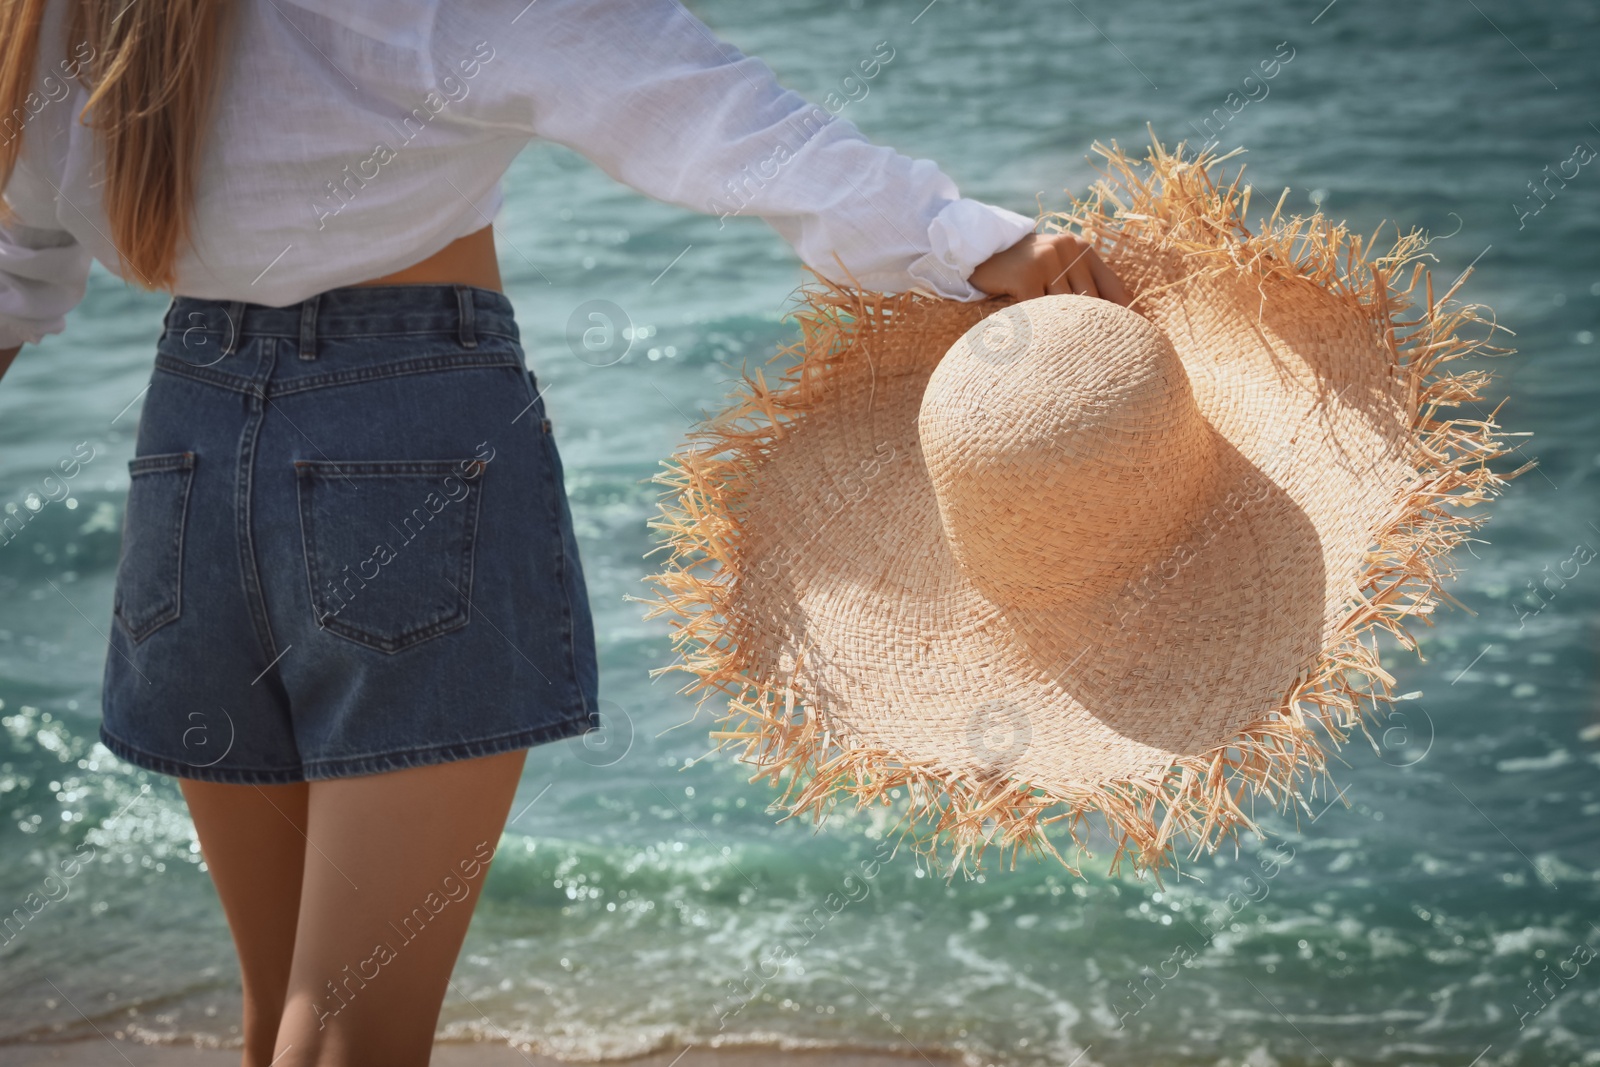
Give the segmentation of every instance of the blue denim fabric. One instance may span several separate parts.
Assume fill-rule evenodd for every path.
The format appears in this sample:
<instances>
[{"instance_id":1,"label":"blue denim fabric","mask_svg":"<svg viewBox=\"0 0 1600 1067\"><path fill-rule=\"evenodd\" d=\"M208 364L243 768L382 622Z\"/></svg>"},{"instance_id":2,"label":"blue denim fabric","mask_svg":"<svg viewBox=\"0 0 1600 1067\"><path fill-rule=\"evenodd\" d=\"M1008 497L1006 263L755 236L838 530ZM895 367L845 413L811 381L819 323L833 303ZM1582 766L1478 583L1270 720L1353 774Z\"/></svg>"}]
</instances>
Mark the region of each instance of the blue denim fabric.
<instances>
[{"instance_id":1,"label":"blue denim fabric","mask_svg":"<svg viewBox=\"0 0 1600 1067\"><path fill-rule=\"evenodd\" d=\"M101 741L119 757L151 771L210 781L267 784L350 776L493 754L572 736L598 727L593 626L555 442L506 296L466 285L401 285L334 289L286 308L178 297L168 309L138 430L105 671Z\"/></svg>"}]
</instances>

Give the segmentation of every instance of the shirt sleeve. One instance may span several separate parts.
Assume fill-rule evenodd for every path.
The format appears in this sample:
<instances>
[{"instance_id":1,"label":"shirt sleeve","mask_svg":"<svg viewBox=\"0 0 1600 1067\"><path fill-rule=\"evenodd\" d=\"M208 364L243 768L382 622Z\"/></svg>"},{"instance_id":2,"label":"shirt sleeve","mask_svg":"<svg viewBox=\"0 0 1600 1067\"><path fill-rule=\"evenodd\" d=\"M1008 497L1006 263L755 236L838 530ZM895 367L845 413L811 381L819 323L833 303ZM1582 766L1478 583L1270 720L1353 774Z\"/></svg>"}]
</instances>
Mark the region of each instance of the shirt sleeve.
<instances>
[{"instance_id":1,"label":"shirt sleeve","mask_svg":"<svg viewBox=\"0 0 1600 1067\"><path fill-rule=\"evenodd\" d=\"M835 283L886 292L917 290L966 302L986 296L966 280L977 265L1034 230L1034 220L1006 209L961 197L954 182L931 160L915 159L867 140L853 124L781 86L768 64L722 41L676 0L536 0L508 23L462 4L437 16L430 47L436 78L463 77L477 57L476 83L463 104L478 121L501 125L573 148L615 179L655 199L728 220L745 215L763 218L790 243L803 263Z\"/></svg>"},{"instance_id":2,"label":"shirt sleeve","mask_svg":"<svg viewBox=\"0 0 1600 1067\"><path fill-rule=\"evenodd\" d=\"M92 254L56 222L54 191L35 179L20 161L3 193L15 214L11 220L0 221L0 349L41 341L45 335L64 331L66 313L83 301Z\"/></svg>"}]
</instances>

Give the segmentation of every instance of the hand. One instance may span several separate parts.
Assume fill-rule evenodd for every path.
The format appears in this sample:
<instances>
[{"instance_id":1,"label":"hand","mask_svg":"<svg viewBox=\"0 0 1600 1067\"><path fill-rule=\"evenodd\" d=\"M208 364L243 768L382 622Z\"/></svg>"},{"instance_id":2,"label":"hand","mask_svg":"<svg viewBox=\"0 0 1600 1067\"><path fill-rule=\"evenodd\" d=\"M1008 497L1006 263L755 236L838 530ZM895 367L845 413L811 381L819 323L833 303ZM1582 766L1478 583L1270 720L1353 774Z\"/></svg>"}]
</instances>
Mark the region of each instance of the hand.
<instances>
[{"instance_id":1,"label":"hand","mask_svg":"<svg viewBox=\"0 0 1600 1067\"><path fill-rule=\"evenodd\" d=\"M1020 301L1050 294L1078 294L1107 299L1126 307L1131 299L1119 278L1097 255L1088 241L1071 233L1030 234L1009 248L995 254L975 268L968 280L973 286L990 295L1011 295Z\"/></svg>"}]
</instances>

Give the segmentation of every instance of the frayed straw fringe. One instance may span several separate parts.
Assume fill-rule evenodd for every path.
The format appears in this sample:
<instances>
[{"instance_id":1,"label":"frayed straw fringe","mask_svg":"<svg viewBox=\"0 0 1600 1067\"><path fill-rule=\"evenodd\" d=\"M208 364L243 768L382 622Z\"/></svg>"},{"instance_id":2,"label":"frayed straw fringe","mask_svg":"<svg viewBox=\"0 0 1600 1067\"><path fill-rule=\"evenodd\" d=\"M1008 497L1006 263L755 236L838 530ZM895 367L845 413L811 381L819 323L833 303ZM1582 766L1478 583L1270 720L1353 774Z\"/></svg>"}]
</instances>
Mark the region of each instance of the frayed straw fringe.
<instances>
[{"instance_id":1,"label":"frayed straw fringe","mask_svg":"<svg viewBox=\"0 0 1600 1067\"><path fill-rule=\"evenodd\" d=\"M830 370L855 341L937 301L916 293L889 296L839 287L824 280L797 293L802 340L777 354L801 359L772 387L761 372L746 377L730 408L700 428L654 480L669 487L655 522L668 555L646 618L668 616L681 662L651 672L682 671L694 676L681 692L727 696L729 708L713 738L784 790L774 806L821 821L841 797L853 797L858 809L905 795L899 833L937 866L948 850L950 871L974 865L989 844L1010 855L1047 853L1078 874L1046 832L1061 823L1080 857L1089 855L1090 815L1098 812L1115 850L1109 870L1114 875L1124 860L1159 877L1180 839L1192 842L1191 859L1245 830L1261 833L1252 815L1257 797L1279 809L1308 803L1327 776L1325 746L1335 751L1358 726L1371 742L1368 724L1392 698L1393 679L1380 664L1376 634L1387 631L1403 648L1418 650L1406 624L1429 617L1439 598L1458 604L1441 586L1456 575L1448 554L1488 519L1477 508L1532 464L1501 477L1487 463L1506 454L1492 413L1481 419L1443 418L1440 411L1478 401L1492 376L1481 370L1442 374L1442 364L1476 352L1508 353L1487 343L1498 326L1476 305L1451 305L1466 274L1438 300L1422 263L1428 238L1419 231L1402 234L1386 252L1319 215L1282 219L1283 197L1259 236L1244 225L1251 192L1239 175L1222 187L1210 172L1235 153L1182 158L1184 144L1169 154L1153 136L1143 163L1132 161L1115 145L1094 147L1110 164L1087 198L1042 220L1048 232L1076 228L1108 247L1125 235L1151 239L1196 259L1196 274L1236 272L1265 281L1274 277L1309 279L1381 328L1409 391L1413 480L1397 489L1388 521L1373 537L1358 586L1329 645L1293 685L1278 710L1209 753L1179 759L1162 775L1050 793L1013 780L975 780L950 769L908 762L890 751L855 743L801 704L792 680L757 676L730 623L742 573L739 513L761 463L826 390ZM1488 336L1474 341L1461 332L1474 323L1488 326ZM1420 294L1426 301L1415 319L1400 319ZM1393 282L1411 268L1404 288Z\"/></svg>"}]
</instances>

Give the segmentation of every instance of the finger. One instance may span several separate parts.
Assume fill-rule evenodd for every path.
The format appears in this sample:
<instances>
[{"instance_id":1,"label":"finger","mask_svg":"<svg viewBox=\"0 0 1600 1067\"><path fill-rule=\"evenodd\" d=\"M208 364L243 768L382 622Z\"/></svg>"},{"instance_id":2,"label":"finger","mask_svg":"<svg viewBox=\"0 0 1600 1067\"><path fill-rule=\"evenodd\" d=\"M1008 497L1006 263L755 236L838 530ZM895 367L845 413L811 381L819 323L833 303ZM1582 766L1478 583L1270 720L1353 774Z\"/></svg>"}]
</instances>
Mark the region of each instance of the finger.
<instances>
[{"instance_id":1,"label":"finger","mask_svg":"<svg viewBox=\"0 0 1600 1067\"><path fill-rule=\"evenodd\" d=\"M1085 244L1062 249L1067 258L1067 271L1075 292L1082 295L1097 297L1101 295L1095 281L1089 260L1094 255L1089 246Z\"/></svg>"},{"instance_id":2,"label":"finger","mask_svg":"<svg viewBox=\"0 0 1600 1067\"><path fill-rule=\"evenodd\" d=\"M1056 234L1047 239L1046 245L1052 258L1045 285L1048 292L1053 293L1073 294L1081 292L1073 276L1074 262L1082 252L1082 246L1075 236L1068 234Z\"/></svg>"},{"instance_id":3,"label":"finger","mask_svg":"<svg viewBox=\"0 0 1600 1067\"><path fill-rule=\"evenodd\" d=\"M1045 292L1051 295L1072 294L1074 290L1068 272L1069 254L1063 255L1067 250L1056 244L1050 244L1051 255L1047 258L1041 258L1039 265L1044 274Z\"/></svg>"},{"instance_id":4,"label":"finger","mask_svg":"<svg viewBox=\"0 0 1600 1067\"><path fill-rule=\"evenodd\" d=\"M1130 298L1126 288L1114 271L1092 250L1089 256L1089 264L1099 290L1104 297L1124 307L1129 306Z\"/></svg>"}]
</instances>

